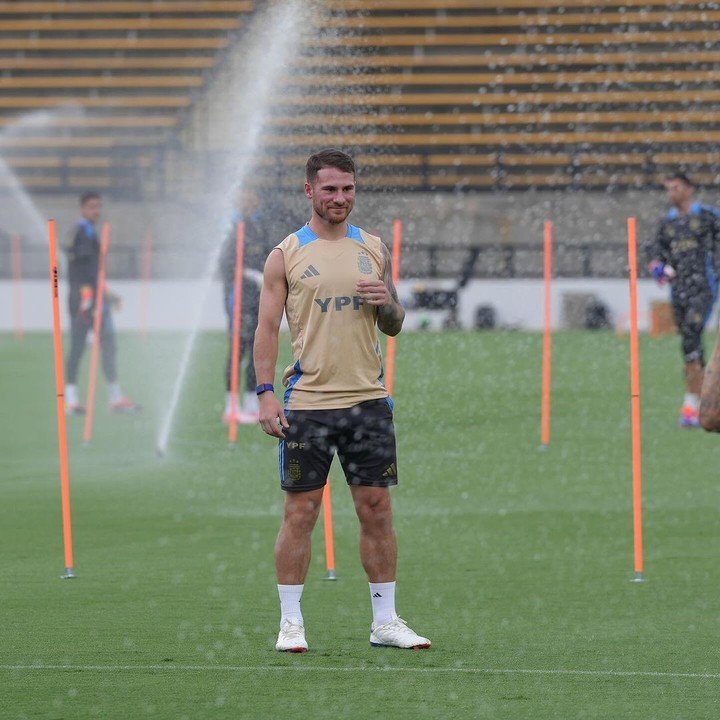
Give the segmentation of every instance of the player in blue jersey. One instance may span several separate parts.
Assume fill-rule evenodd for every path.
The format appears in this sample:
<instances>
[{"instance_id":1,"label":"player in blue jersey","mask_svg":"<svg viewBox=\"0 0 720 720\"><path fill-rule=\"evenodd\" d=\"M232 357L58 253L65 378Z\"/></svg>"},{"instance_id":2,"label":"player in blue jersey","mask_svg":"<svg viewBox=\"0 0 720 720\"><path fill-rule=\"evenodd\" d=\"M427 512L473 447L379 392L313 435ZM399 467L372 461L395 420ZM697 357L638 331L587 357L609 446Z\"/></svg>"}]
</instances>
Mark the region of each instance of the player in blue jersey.
<instances>
[{"instance_id":1,"label":"player in blue jersey","mask_svg":"<svg viewBox=\"0 0 720 720\"><path fill-rule=\"evenodd\" d=\"M700 396L704 372L704 359L702 332L711 312L717 293L717 279L720 272L720 217L715 209L693 201L694 183L683 172L676 172L666 179L665 184L668 198L672 207L661 221L653 241L648 243L647 250L649 260L648 269L660 285L670 284L671 299L675 320L681 337L686 390L680 416L681 427L700 427L699 412Z\"/></svg>"}]
</instances>

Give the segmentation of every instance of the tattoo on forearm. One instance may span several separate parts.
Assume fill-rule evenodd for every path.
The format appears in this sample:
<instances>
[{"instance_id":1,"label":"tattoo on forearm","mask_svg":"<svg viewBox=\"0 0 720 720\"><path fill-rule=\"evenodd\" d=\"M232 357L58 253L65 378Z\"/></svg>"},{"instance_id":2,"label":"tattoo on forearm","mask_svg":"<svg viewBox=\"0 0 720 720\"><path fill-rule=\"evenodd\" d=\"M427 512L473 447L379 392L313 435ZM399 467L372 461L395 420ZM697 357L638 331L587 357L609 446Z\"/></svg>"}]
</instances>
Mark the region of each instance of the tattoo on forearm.
<instances>
[{"instance_id":1,"label":"tattoo on forearm","mask_svg":"<svg viewBox=\"0 0 720 720\"><path fill-rule=\"evenodd\" d=\"M389 304L378 308L378 328L384 333L392 336L396 335L400 332L404 319L405 313L399 301L399 297L392 278L392 264L389 251L384 246L385 264L385 270L383 276L383 280L390 294L391 300Z\"/></svg>"}]
</instances>

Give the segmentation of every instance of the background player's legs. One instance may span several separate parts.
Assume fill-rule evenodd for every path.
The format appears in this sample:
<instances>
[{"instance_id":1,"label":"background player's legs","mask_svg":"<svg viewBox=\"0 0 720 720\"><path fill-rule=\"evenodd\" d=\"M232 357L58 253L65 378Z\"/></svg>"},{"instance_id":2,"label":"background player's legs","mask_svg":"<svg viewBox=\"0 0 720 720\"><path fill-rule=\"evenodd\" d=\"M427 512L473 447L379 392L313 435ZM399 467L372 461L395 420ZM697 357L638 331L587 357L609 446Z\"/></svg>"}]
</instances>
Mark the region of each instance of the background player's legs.
<instances>
[{"instance_id":1,"label":"background player's legs","mask_svg":"<svg viewBox=\"0 0 720 720\"><path fill-rule=\"evenodd\" d=\"M257 413L259 409L259 404L255 390L257 386L257 380L254 365L253 349L254 343L254 334L241 337L241 348L242 356L246 364L245 377L245 390L243 402L243 408L245 412L253 413Z\"/></svg>"},{"instance_id":2,"label":"background player's legs","mask_svg":"<svg viewBox=\"0 0 720 720\"><path fill-rule=\"evenodd\" d=\"M231 332L228 336L228 348L224 372L225 380L225 386L226 390L225 395L225 407L223 417L223 422L230 423L230 415L232 408L230 389L231 389L231 373L232 351L232 335Z\"/></svg>"},{"instance_id":3,"label":"background player's legs","mask_svg":"<svg viewBox=\"0 0 720 720\"><path fill-rule=\"evenodd\" d=\"M682 350L684 359L684 373L686 390L681 411L680 424L685 427L699 427L699 415L700 393L703 381L704 365L702 338L702 333L707 313L712 304L712 300L700 296L691 300L686 304L674 303L675 318L681 337Z\"/></svg>"},{"instance_id":4,"label":"background player's legs","mask_svg":"<svg viewBox=\"0 0 720 720\"><path fill-rule=\"evenodd\" d=\"M103 315L101 329L101 350L103 370L108 386L108 396L111 410L116 413L125 414L133 414L141 410L141 406L123 395L117 376L117 349L114 325L110 309L106 303L103 308Z\"/></svg>"},{"instance_id":5,"label":"background player's legs","mask_svg":"<svg viewBox=\"0 0 720 720\"><path fill-rule=\"evenodd\" d=\"M253 358L254 335L241 335L239 352L240 358L245 365L245 388L243 392L241 381L238 385L238 411L241 406L244 412L238 412L238 422L253 423L257 422L258 402L255 390L257 383ZM224 417L223 422L230 422L231 402L230 390L231 386L232 338L230 334L228 342L228 350L225 367L225 384L226 388Z\"/></svg>"},{"instance_id":6,"label":"background player's legs","mask_svg":"<svg viewBox=\"0 0 720 720\"><path fill-rule=\"evenodd\" d=\"M685 376L687 392L696 397L699 397L703 383L704 369L702 364L698 359L690 362L685 362Z\"/></svg>"},{"instance_id":7,"label":"background player's legs","mask_svg":"<svg viewBox=\"0 0 720 720\"><path fill-rule=\"evenodd\" d=\"M699 415L700 399L704 376L704 350L702 333L715 301L712 296L704 294L695 298L685 316L684 326L681 330L683 338L683 349L685 360L686 395L684 406L690 407L692 417L691 424L694 428L700 425ZM683 410L682 422L687 413Z\"/></svg>"},{"instance_id":8,"label":"background player's legs","mask_svg":"<svg viewBox=\"0 0 720 720\"><path fill-rule=\"evenodd\" d=\"M101 348L103 371L109 386L117 385L116 347L114 326L110 312L106 305L103 306L103 316L101 330Z\"/></svg>"},{"instance_id":9,"label":"background player's legs","mask_svg":"<svg viewBox=\"0 0 720 720\"><path fill-rule=\"evenodd\" d=\"M71 413L84 411L79 402L77 390L77 379L79 364L85 349L87 335L91 324L73 313L71 315L71 338L70 349L66 361L66 398L67 410Z\"/></svg>"}]
</instances>

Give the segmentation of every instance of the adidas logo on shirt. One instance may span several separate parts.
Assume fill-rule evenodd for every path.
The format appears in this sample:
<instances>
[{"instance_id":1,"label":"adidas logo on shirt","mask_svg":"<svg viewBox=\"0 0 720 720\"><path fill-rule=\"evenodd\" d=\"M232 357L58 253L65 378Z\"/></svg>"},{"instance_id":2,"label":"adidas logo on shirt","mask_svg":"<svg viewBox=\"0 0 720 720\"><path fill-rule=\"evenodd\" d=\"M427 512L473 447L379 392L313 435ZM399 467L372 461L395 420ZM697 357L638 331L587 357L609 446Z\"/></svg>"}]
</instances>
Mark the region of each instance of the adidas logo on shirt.
<instances>
[{"instance_id":1,"label":"adidas logo on shirt","mask_svg":"<svg viewBox=\"0 0 720 720\"><path fill-rule=\"evenodd\" d=\"M321 274L317 270L313 265L309 265L305 271L300 277L303 279L308 279L312 277L318 276Z\"/></svg>"}]
</instances>

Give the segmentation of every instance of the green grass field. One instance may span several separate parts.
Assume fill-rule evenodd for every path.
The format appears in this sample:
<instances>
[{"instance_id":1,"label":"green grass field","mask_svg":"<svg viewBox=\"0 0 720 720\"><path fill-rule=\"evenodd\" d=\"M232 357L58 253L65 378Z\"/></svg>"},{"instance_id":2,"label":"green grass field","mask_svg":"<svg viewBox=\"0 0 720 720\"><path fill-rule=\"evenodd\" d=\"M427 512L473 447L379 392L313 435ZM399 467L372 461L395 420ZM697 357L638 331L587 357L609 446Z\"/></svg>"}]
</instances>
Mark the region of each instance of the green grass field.
<instances>
[{"instance_id":1,"label":"green grass field","mask_svg":"<svg viewBox=\"0 0 720 720\"><path fill-rule=\"evenodd\" d=\"M342 477L333 469L338 583L325 583L321 527L303 601L310 652L301 656L278 655L273 648L279 615L271 555L282 504L274 442L254 427L241 428L239 447L229 451L220 419L225 338L220 334L202 336L183 396L167 459L157 460L154 449L162 405L167 399L181 339L176 336L120 337L123 385L148 406L140 417L110 417L101 383L93 446L81 448L82 421L69 417L76 580L60 581L63 568L51 340L47 335L28 336L22 343L1 335L0 536L3 576L0 594L0 718L80 719L359 718L717 718L720 699L720 482L720 438L675 427L682 386L677 339L641 340L645 503L646 583L633 584L627 340L603 333L558 334L555 341L553 433L550 451L539 453L540 337L529 333L406 334L399 339L395 391L401 485L393 491L400 551L398 610L434 647L425 652L372 649L368 643L370 616L368 589L357 556L357 524Z\"/></svg>"}]
</instances>

